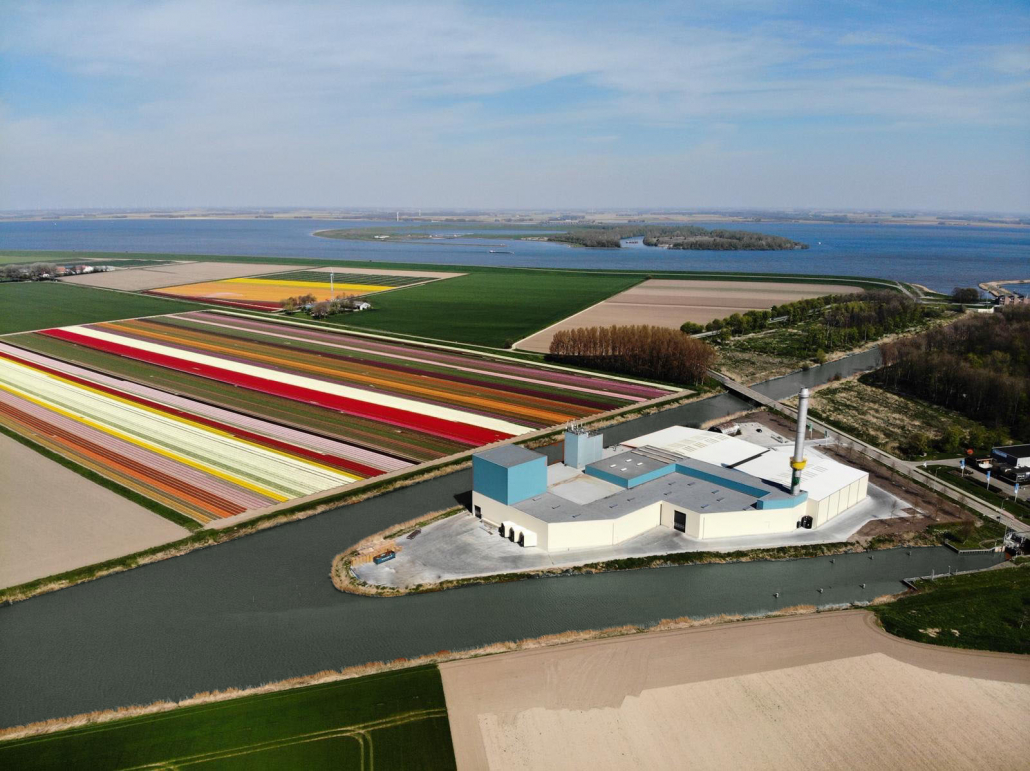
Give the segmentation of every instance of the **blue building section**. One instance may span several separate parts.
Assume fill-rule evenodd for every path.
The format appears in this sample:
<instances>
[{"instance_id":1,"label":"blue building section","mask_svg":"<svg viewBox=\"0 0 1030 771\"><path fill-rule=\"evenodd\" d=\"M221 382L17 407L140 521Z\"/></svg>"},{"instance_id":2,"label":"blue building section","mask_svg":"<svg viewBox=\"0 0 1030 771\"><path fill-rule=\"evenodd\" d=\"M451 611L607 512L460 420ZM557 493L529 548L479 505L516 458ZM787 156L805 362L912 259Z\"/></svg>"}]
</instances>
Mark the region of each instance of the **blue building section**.
<instances>
[{"instance_id":1,"label":"blue building section","mask_svg":"<svg viewBox=\"0 0 1030 771\"><path fill-rule=\"evenodd\" d=\"M603 453L603 436L599 434L590 434L585 431L565 431L564 440L564 462L567 466L578 469L582 469L586 466L601 460Z\"/></svg>"},{"instance_id":2,"label":"blue building section","mask_svg":"<svg viewBox=\"0 0 1030 771\"><path fill-rule=\"evenodd\" d=\"M474 491L494 500L509 505L543 494L547 489L547 461L545 456L515 445L509 445L473 455L473 487Z\"/></svg>"},{"instance_id":3,"label":"blue building section","mask_svg":"<svg viewBox=\"0 0 1030 771\"><path fill-rule=\"evenodd\" d=\"M630 450L587 465L585 469L586 474L621 487L628 489L671 473L675 470L675 466L671 461L657 459L635 450Z\"/></svg>"}]
</instances>

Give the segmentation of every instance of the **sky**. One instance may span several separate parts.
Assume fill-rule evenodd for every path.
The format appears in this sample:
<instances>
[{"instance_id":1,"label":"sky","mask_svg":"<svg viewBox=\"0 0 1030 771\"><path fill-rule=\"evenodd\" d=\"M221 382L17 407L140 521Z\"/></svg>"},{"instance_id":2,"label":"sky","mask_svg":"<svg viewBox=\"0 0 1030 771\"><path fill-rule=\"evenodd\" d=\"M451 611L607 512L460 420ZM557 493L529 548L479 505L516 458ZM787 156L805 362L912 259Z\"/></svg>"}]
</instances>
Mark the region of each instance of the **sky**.
<instances>
[{"instance_id":1,"label":"sky","mask_svg":"<svg viewBox=\"0 0 1030 771\"><path fill-rule=\"evenodd\" d=\"M703 0L699 2L415 2L268 2L185 0L85 2L0 2L0 209L215 207L269 206L571 209L666 208L788 208L1030 212L1030 2L971 2Z\"/></svg>"}]
</instances>

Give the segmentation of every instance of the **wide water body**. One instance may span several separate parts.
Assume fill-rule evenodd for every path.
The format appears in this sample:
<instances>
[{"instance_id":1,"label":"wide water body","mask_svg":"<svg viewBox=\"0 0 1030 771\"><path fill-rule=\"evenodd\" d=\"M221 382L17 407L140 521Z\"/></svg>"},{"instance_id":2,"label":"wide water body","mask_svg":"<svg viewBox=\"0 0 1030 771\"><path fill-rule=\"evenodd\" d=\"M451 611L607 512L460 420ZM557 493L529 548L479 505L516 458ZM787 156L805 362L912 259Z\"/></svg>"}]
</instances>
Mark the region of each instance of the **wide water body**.
<instances>
[{"instance_id":1,"label":"wide water body","mask_svg":"<svg viewBox=\"0 0 1030 771\"><path fill-rule=\"evenodd\" d=\"M276 257L591 269L696 270L857 275L915 282L943 291L988 280L1030 278L1030 229L1021 228L769 223L739 223L729 227L780 235L809 244L809 250L769 252L692 252L646 248L588 249L538 242L503 239L393 243L326 239L310 235L319 229L397 225L392 222L280 220L61 220L0 223L0 249L63 250L271 256ZM468 232L472 227L451 225L436 232ZM490 254L488 249L502 246L513 254ZM435 227L419 225L419 231Z\"/></svg>"}]
</instances>

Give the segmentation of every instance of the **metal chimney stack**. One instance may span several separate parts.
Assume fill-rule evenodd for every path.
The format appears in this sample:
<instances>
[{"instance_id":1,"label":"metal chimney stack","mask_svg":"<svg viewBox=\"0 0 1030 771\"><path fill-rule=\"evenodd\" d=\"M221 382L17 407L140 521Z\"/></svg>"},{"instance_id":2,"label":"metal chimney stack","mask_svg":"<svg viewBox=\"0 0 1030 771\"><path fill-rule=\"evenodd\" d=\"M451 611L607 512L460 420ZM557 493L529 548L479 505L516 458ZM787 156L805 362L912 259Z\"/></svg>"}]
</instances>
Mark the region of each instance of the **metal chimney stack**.
<instances>
[{"instance_id":1,"label":"metal chimney stack","mask_svg":"<svg viewBox=\"0 0 1030 771\"><path fill-rule=\"evenodd\" d=\"M802 388L799 395L794 456L789 463L792 469L791 490L791 495L798 495L800 491L801 473L806 464L804 457L804 444L807 422L808 404L810 393L807 388Z\"/></svg>"}]
</instances>

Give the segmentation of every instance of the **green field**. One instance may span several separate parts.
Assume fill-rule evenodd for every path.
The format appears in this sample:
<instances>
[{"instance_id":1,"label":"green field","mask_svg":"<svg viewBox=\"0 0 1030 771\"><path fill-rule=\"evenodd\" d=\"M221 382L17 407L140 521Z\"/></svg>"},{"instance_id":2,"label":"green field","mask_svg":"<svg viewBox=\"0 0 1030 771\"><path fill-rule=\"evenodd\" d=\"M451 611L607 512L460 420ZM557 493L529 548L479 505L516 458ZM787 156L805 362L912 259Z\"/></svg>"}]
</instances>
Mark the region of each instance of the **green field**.
<instances>
[{"instance_id":1,"label":"green field","mask_svg":"<svg viewBox=\"0 0 1030 771\"><path fill-rule=\"evenodd\" d=\"M355 679L181 709L0 743L0 767L11 769L78 768L96 771L145 767L224 769L453 769L455 764L441 679L436 666L378 674Z\"/></svg>"},{"instance_id":2,"label":"green field","mask_svg":"<svg viewBox=\"0 0 1030 771\"><path fill-rule=\"evenodd\" d=\"M552 271L507 270L493 269L372 297L373 310L333 317L327 320L351 326L496 347L503 347L643 281L643 276Z\"/></svg>"},{"instance_id":3,"label":"green field","mask_svg":"<svg viewBox=\"0 0 1030 771\"><path fill-rule=\"evenodd\" d=\"M0 335L44 328L195 310L208 307L195 303L93 288L56 282L19 282L0 284Z\"/></svg>"},{"instance_id":4,"label":"green field","mask_svg":"<svg viewBox=\"0 0 1030 771\"><path fill-rule=\"evenodd\" d=\"M897 287L895 282L839 276L702 272L586 271L521 269L500 267L366 261L356 262L320 259L297 259L298 266L335 266L343 274L348 268L459 271L467 275L439 282L405 289L372 298L373 309L359 314L343 314L326 320L330 323L364 329L492 347L503 347L649 278L704 280L789 281L850 284L873 288ZM2 254L4 261L63 261L91 258L105 261L187 259L202 261L284 264L282 258L268 257L92 252L10 251ZM52 319L47 315L29 322L34 314L19 307L0 307L0 333L187 309L188 305L176 307L169 300L164 306L124 312L82 307L80 312ZM0 285L0 290L33 285L24 284ZM42 303L27 297L32 310ZM24 289L28 293L40 290Z\"/></svg>"},{"instance_id":5,"label":"green field","mask_svg":"<svg viewBox=\"0 0 1030 771\"><path fill-rule=\"evenodd\" d=\"M918 592L901 598L891 603L875 607L874 611L887 632L921 642L963 648L1030 654L1030 567L1022 566L1015 568L1005 568L920 582Z\"/></svg>"}]
</instances>

